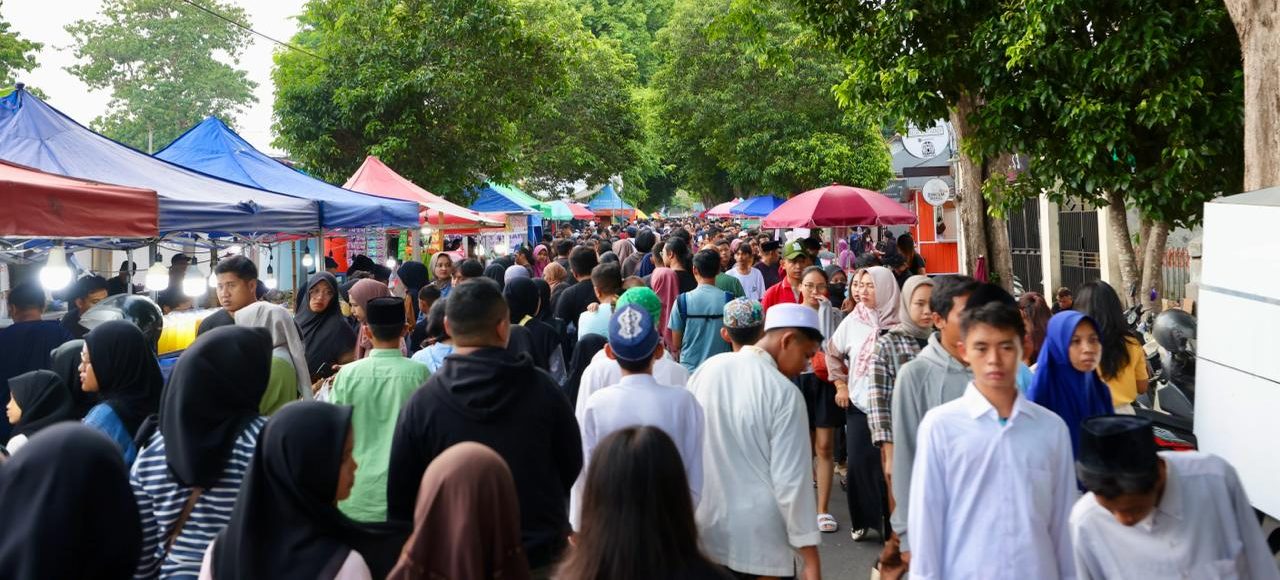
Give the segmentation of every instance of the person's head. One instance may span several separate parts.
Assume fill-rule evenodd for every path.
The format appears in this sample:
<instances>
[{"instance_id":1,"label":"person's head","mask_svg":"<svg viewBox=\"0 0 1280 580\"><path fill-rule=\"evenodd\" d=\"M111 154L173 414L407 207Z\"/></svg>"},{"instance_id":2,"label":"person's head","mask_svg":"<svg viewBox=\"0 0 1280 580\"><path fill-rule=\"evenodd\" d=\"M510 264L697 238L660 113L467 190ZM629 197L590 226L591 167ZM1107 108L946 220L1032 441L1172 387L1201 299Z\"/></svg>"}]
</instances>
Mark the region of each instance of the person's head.
<instances>
[{"instance_id":1,"label":"person's head","mask_svg":"<svg viewBox=\"0 0 1280 580\"><path fill-rule=\"evenodd\" d=\"M1072 309L1074 306L1074 297L1072 291L1066 287L1061 287L1056 291L1055 298L1060 309Z\"/></svg>"},{"instance_id":2,"label":"person's head","mask_svg":"<svg viewBox=\"0 0 1280 580\"><path fill-rule=\"evenodd\" d=\"M622 289L624 291L639 287L648 287L643 278L632 275L623 280Z\"/></svg>"},{"instance_id":3,"label":"person's head","mask_svg":"<svg viewBox=\"0 0 1280 580\"><path fill-rule=\"evenodd\" d=\"M375 264L372 269L373 279L384 284L389 284L392 273L392 269L382 264Z\"/></svg>"},{"instance_id":4,"label":"person's head","mask_svg":"<svg viewBox=\"0 0 1280 580\"><path fill-rule=\"evenodd\" d=\"M427 312L437 300L441 299L441 291L432 285L428 285L420 289L416 297L419 303L419 310L422 312Z\"/></svg>"},{"instance_id":5,"label":"person's head","mask_svg":"<svg viewBox=\"0 0 1280 580\"><path fill-rule=\"evenodd\" d=\"M1029 338L1030 350L1023 355L1030 365L1037 359L1040 348L1044 342L1049 321L1053 314L1049 306L1042 295L1037 292L1024 292L1018 299L1018 304L1026 326Z\"/></svg>"},{"instance_id":6,"label":"person's head","mask_svg":"<svg viewBox=\"0 0 1280 580\"><path fill-rule=\"evenodd\" d=\"M707 249L705 250L700 250L693 258L694 273L699 283L708 284L714 284L716 276L720 273L721 255L715 250Z\"/></svg>"},{"instance_id":7,"label":"person's head","mask_svg":"<svg viewBox=\"0 0 1280 580\"><path fill-rule=\"evenodd\" d=\"M555 249L558 257L563 258L568 258L575 246L571 240L565 239L558 241L555 245Z\"/></svg>"},{"instance_id":8,"label":"person's head","mask_svg":"<svg viewBox=\"0 0 1280 580\"><path fill-rule=\"evenodd\" d=\"M531 266L536 262L531 248L521 245L516 251L515 256L517 265L526 266Z\"/></svg>"},{"instance_id":9,"label":"person's head","mask_svg":"<svg viewBox=\"0 0 1280 580\"><path fill-rule=\"evenodd\" d=\"M745 298L736 298L725 305L721 333L721 338L730 344L735 353L744 346L753 345L759 341L764 331L764 315L762 307L759 302Z\"/></svg>"},{"instance_id":10,"label":"person's head","mask_svg":"<svg viewBox=\"0 0 1280 580\"><path fill-rule=\"evenodd\" d=\"M367 319L367 303L375 298L390 296L390 292L386 285L371 278L366 278L357 281L348 292L351 308L351 314L357 321L364 323Z\"/></svg>"},{"instance_id":11,"label":"person's head","mask_svg":"<svg viewBox=\"0 0 1280 580\"><path fill-rule=\"evenodd\" d=\"M804 248L805 252L809 254L811 258L816 261L816 259L821 250L821 240L815 237L808 237L800 240L800 241ZM815 235L819 230L815 230Z\"/></svg>"},{"instance_id":12,"label":"person's head","mask_svg":"<svg viewBox=\"0 0 1280 580\"><path fill-rule=\"evenodd\" d=\"M744 269L749 268L754 265L755 259L754 252L750 243L739 243L735 255L737 265Z\"/></svg>"},{"instance_id":13,"label":"person's head","mask_svg":"<svg viewBox=\"0 0 1280 580\"><path fill-rule=\"evenodd\" d=\"M702 560L687 476L678 448L668 435L655 426L627 427L614 432L600 442L592 454L586 474L580 527L575 546L557 569L557 578L608 578L614 580L638 580L654 578L671 578L690 569Z\"/></svg>"},{"instance_id":14,"label":"person's head","mask_svg":"<svg viewBox=\"0 0 1280 580\"><path fill-rule=\"evenodd\" d=\"M312 313L321 314L329 310L338 298L338 289L335 279L330 276L318 275L313 277L313 281L307 292L307 307Z\"/></svg>"},{"instance_id":15,"label":"person's head","mask_svg":"<svg viewBox=\"0 0 1280 580\"><path fill-rule=\"evenodd\" d=\"M904 233L896 238L896 245L898 252L905 256L912 256L915 252L915 241L909 233Z\"/></svg>"},{"instance_id":16,"label":"person's head","mask_svg":"<svg viewBox=\"0 0 1280 580\"><path fill-rule=\"evenodd\" d=\"M1099 506L1107 510L1121 525L1132 526L1144 520L1158 506L1168 478L1167 463L1158 457L1150 420L1142 417L1121 415L1104 415L1085 419L1080 426L1080 442L1076 465L1076 474L1082 486L1093 495Z\"/></svg>"},{"instance_id":17,"label":"person's head","mask_svg":"<svg viewBox=\"0 0 1280 580\"><path fill-rule=\"evenodd\" d=\"M617 361L624 375L651 373L653 364L662 357L663 349L660 333L649 311L645 308L634 303L618 308L610 318L608 342L605 347L607 356Z\"/></svg>"},{"instance_id":18,"label":"person's head","mask_svg":"<svg viewBox=\"0 0 1280 580\"><path fill-rule=\"evenodd\" d=\"M136 273L136 263L126 260L121 265L118 272L118 276L122 279L126 278Z\"/></svg>"},{"instance_id":19,"label":"person's head","mask_svg":"<svg viewBox=\"0 0 1280 580\"><path fill-rule=\"evenodd\" d=\"M734 261L733 253L731 250L731 243L726 239L716 243L716 250L720 257L720 267L721 271L725 271L733 265Z\"/></svg>"},{"instance_id":20,"label":"person's head","mask_svg":"<svg viewBox=\"0 0 1280 580\"><path fill-rule=\"evenodd\" d=\"M655 243L654 249L651 255L651 259L655 267L655 268L664 267L666 264L664 257L665 253L666 240Z\"/></svg>"},{"instance_id":21,"label":"person's head","mask_svg":"<svg viewBox=\"0 0 1280 580\"><path fill-rule=\"evenodd\" d=\"M801 241L797 240L787 243L782 252L783 261L788 281L794 286L799 285L804 270L813 264L813 258L805 249Z\"/></svg>"},{"instance_id":22,"label":"person's head","mask_svg":"<svg viewBox=\"0 0 1280 580\"><path fill-rule=\"evenodd\" d=\"M786 376L796 376L805 370L809 361L818 350L823 339L820 329L816 310L798 304L778 304L771 307L765 318L764 335L755 345L770 353L775 360L779 371Z\"/></svg>"},{"instance_id":23,"label":"person's head","mask_svg":"<svg viewBox=\"0 0 1280 580\"><path fill-rule=\"evenodd\" d=\"M622 286L621 269L617 263L608 263L598 265L592 270L591 279L597 300L603 302L614 299L622 293Z\"/></svg>"},{"instance_id":24,"label":"person's head","mask_svg":"<svg viewBox=\"0 0 1280 580\"><path fill-rule=\"evenodd\" d=\"M1102 349L1100 339L1093 322L1086 317L1081 317L1071 336L1068 351L1069 362L1074 369L1081 372L1091 373L1097 371L1099 360L1099 355Z\"/></svg>"},{"instance_id":25,"label":"person's head","mask_svg":"<svg viewBox=\"0 0 1280 580\"><path fill-rule=\"evenodd\" d=\"M448 281L452 279L454 272L453 260L451 255L444 252L437 253L432 261L432 272L434 280Z\"/></svg>"},{"instance_id":26,"label":"person's head","mask_svg":"<svg viewBox=\"0 0 1280 580\"><path fill-rule=\"evenodd\" d=\"M663 247L663 260L667 267L674 269L682 269L687 271L692 269L690 248L688 238L673 235Z\"/></svg>"},{"instance_id":27,"label":"person's head","mask_svg":"<svg viewBox=\"0 0 1280 580\"><path fill-rule=\"evenodd\" d=\"M193 309L193 298L189 296L177 289L171 288L161 292L157 295L156 304L161 307L162 314L168 314L177 311L187 311Z\"/></svg>"},{"instance_id":28,"label":"person's head","mask_svg":"<svg viewBox=\"0 0 1280 580\"><path fill-rule=\"evenodd\" d=\"M930 302L934 292L934 282L926 276L913 276L904 284L902 296L902 310L899 314L900 318L910 320L914 325L923 329L933 328L933 313Z\"/></svg>"},{"instance_id":29,"label":"person's head","mask_svg":"<svg viewBox=\"0 0 1280 580\"><path fill-rule=\"evenodd\" d=\"M74 287L73 301L78 311L82 313L88 310L106 298L108 294L108 283L105 278L95 275L87 275L76 280Z\"/></svg>"},{"instance_id":30,"label":"person's head","mask_svg":"<svg viewBox=\"0 0 1280 580\"><path fill-rule=\"evenodd\" d=\"M653 231L646 229L638 233L635 239L635 245L638 252L643 253L647 253L651 252L656 241L656 236Z\"/></svg>"},{"instance_id":31,"label":"person's head","mask_svg":"<svg viewBox=\"0 0 1280 580\"><path fill-rule=\"evenodd\" d=\"M573 249L569 256L569 261L573 276L578 280L582 280L590 277L592 271L599 263L597 254L590 247L582 246Z\"/></svg>"},{"instance_id":32,"label":"person's head","mask_svg":"<svg viewBox=\"0 0 1280 580\"><path fill-rule=\"evenodd\" d=\"M339 265L336 259L334 259L331 255L324 258L324 271L331 274L336 274L339 270Z\"/></svg>"},{"instance_id":33,"label":"person's head","mask_svg":"<svg viewBox=\"0 0 1280 580\"><path fill-rule=\"evenodd\" d=\"M547 264L543 271L543 278L548 284L553 286L562 283L566 280L568 275L564 268L557 262L552 262Z\"/></svg>"},{"instance_id":34,"label":"person's head","mask_svg":"<svg viewBox=\"0 0 1280 580\"><path fill-rule=\"evenodd\" d=\"M399 348L401 339L412 330L412 326L406 322L405 302L401 297L385 296L371 299L367 303L365 309L365 325L362 330L371 341L376 348Z\"/></svg>"},{"instance_id":35,"label":"person's head","mask_svg":"<svg viewBox=\"0 0 1280 580\"><path fill-rule=\"evenodd\" d=\"M458 268L456 273L459 281L479 278L484 275L484 267L482 263L475 259L467 259L462 262Z\"/></svg>"},{"instance_id":36,"label":"person's head","mask_svg":"<svg viewBox=\"0 0 1280 580\"><path fill-rule=\"evenodd\" d=\"M960 318L961 342L960 351L963 359L973 371L975 384L980 388L1000 389L1007 388L1016 388L1016 379L1018 364L1021 359L1022 342L1024 331L1021 316L1016 306L998 301L992 301L980 306L965 308Z\"/></svg>"},{"instance_id":37,"label":"person's head","mask_svg":"<svg viewBox=\"0 0 1280 580\"><path fill-rule=\"evenodd\" d=\"M802 303L812 308L818 308L821 299L827 296L828 278L826 273L822 268L815 266L810 266L803 271L800 287L801 291Z\"/></svg>"},{"instance_id":38,"label":"person's head","mask_svg":"<svg viewBox=\"0 0 1280 580\"><path fill-rule=\"evenodd\" d=\"M169 274L170 278L179 279L184 276L188 267L192 260L192 257L179 253L171 257L171 264L169 268Z\"/></svg>"},{"instance_id":39,"label":"person's head","mask_svg":"<svg viewBox=\"0 0 1280 580\"><path fill-rule=\"evenodd\" d=\"M220 304L230 314L257 301L258 269L256 265L245 256L237 255L220 261L214 269L217 281L216 293Z\"/></svg>"},{"instance_id":40,"label":"person's head","mask_svg":"<svg viewBox=\"0 0 1280 580\"><path fill-rule=\"evenodd\" d=\"M7 298L9 316L16 322L24 322L40 320L46 305L46 298L43 289L33 282L23 282L12 287Z\"/></svg>"},{"instance_id":41,"label":"person's head","mask_svg":"<svg viewBox=\"0 0 1280 580\"><path fill-rule=\"evenodd\" d=\"M1128 345L1131 336L1123 306L1118 295L1110 285L1102 281L1094 281L1083 285L1079 290L1077 299L1074 303L1074 309L1091 318L1102 341L1102 352L1099 367L1099 373L1106 381L1114 378L1131 364Z\"/></svg>"},{"instance_id":42,"label":"person's head","mask_svg":"<svg viewBox=\"0 0 1280 580\"><path fill-rule=\"evenodd\" d=\"M968 276L953 275L934 278L935 286L930 301L933 326L938 329L940 341L949 352L954 352L962 338L960 330L961 315L965 308L969 297L980 284L974 279Z\"/></svg>"},{"instance_id":43,"label":"person's head","mask_svg":"<svg viewBox=\"0 0 1280 580\"><path fill-rule=\"evenodd\" d=\"M445 325L446 310L448 299L447 297L436 301L429 309L427 315L425 328L426 332L426 338L428 343L447 342L451 340Z\"/></svg>"},{"instance_id":44,"label":"person's head","mask_svg":"<svg viewBox=\"0 0 1280 580\"><path fill-rule=\"evenodd\" d=\"M508 307L496 282L483 278L478 278L461 283L451 291L446 307L445 318L446 331L453 339L457 347L487 347L506 348L510 333L510 325Z\"/></svg>"}]
</instances>

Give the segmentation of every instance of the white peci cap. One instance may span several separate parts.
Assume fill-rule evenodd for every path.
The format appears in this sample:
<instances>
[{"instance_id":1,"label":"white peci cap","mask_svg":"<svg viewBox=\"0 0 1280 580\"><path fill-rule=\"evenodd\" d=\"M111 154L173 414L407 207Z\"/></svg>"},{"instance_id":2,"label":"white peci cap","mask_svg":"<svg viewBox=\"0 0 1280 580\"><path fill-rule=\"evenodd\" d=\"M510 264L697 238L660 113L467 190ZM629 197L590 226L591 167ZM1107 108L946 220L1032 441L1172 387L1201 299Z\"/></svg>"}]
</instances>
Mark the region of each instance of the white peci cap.
<instances>
[{"instance_id":1,"label":"white peci cap","mask_svg":"<svg viewBox=\"0 0 1280 580\"><path fill-rule=\"evenodd\" d=\"M774 305L765 312L765 321L764 328L766 332L779 328L807 328L821 333L817 311L809 307L799 304L784 303Z\"/></svg>"}]
</instances>

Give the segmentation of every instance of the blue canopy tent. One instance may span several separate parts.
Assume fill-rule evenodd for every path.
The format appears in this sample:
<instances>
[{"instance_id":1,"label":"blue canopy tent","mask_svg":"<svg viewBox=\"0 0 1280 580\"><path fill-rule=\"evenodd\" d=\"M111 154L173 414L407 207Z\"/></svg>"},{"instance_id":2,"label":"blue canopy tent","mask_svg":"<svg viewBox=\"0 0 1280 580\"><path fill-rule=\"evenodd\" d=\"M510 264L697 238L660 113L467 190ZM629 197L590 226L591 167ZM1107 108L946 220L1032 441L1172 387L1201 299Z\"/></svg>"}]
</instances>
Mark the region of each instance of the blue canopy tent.
<instances>
[{"instance_id":1,"label":"blue canopy tent","mask_svg":"<svg viewBox=\"0 0 1280 580\"><path fill-rule=\"evenodd\" d=\"M499 184L485 183L475 189L476 199L468 208L472 211L490 213L527 214L527 239L531 246L540 243L542 227L542 211L539 202L523 192L513 187Z\"/></svg>"},{"instance_id":2,"label":"blue canopy tent","mask_svg":"<svg viewBox=\"0 0 1280 580\"><path fill-rule=\"evenodd\" d=\"M179 166L150 156L91 131L27 92L19 85L15 91L0 99L0 158L53 173L104 182L153 189L159 196L159 229L161 234L183 231L248 235L315 232L320 229L319 208L316 202L251 188Z\"/></svg>"},{"instance_id":3,"label":"blue canopy tent","mask_svg":"<svg viewBox=\"0 0 1280 580\"><path fill-rule=\"evenodd\" d=\"M786 199L770 195L748 198L730 209L730 214L741 215L748 217L762 217L766 216L778 207L785 203Z\"/></svg>"},{"instance_id":4,"label":"blue canopy tent","mask_svg":"<svg viewBox=\"0 0 1280 580\"><path fill-rule=\"evenodd\" d=\"M154 155L161 159L247 186L316 201L320 203L321 225L325 228L358 228L362 227L415 228L419 226L419 208L417 203L373 197L334 186L294 170L254 148L220 120L211 115Z\"/></svg>"},{"instance_id":5,"label":"blue canopy tent","mask_svg":"<svg viewBox=\"0 0 1280 580\"><path fill-rule=\"evenodd\" d=\"M587 205L589 209L598 215L604 216L627 215L634 215L635 208L620 198L611 184L606 184L600 191Z\"/></svg>"}]
</instances>

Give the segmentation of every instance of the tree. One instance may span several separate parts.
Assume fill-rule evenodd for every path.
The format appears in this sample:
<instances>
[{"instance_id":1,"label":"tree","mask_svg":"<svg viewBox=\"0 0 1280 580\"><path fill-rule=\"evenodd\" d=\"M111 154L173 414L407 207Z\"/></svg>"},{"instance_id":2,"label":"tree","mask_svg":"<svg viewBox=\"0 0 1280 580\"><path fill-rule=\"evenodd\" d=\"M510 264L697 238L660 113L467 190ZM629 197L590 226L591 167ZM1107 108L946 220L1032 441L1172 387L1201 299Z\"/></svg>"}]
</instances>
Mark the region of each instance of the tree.
<instances>
[{"instance_id":1,"label":"tree","mask_svg":"<svg viewBox=\"0 0 1280 580\"><path fill-rule=\"evenodd\" d=\"M677 3L667 28L658 35L664 61L652 79L663 157L680 161L675 173L680 187L699 192L708 204L737 195L798 192L834 181L876 189L882 188L892 176L888 149L872 123L851 120L841 109L830 88L844 77L840 56L821 47L790 42L804 31L780 4L762 3L750 28L732 20L719 20L730 8L730 0L710 1L682 0ZM781 48L767 59L756 58L751 47L762 44Z\"/></svg>"},{"instance_id":2,"label":"tree","mask_svg":"<svg viewBox=\"0 0 1280 580\"><path fill-rule=\"evenodd\" d=\"M12 86L16 80L15 76L18 71L30 71L36 67L35 53L43 48L42 44L22 38L17 32L11 31L11 24L0 18L0 83L4 86Z\"/></svg>"},{"instance_id":3,"label":"tree","mask_svg":"<svg viewBox=\"0 0 1280 580\"><path fill-rule=\"evenodd\" d=\"M106 0L99 19L77 21L67 26L79 63L66 69L93 89L111 89L112 98L107 113L91 122L93 129L136 148L149 151L166 144L210 114L229 120L255 99L252 92L256 85L235 65L249 41L249 33L192 6L169 0ZM201 0L203 6L235 22L247 22L244 9L224 2Z\"/></svg>"},{"instance_id":4,"label":"tree","mask_svg":"<svg viewBox=\"0 0 1280 580\"><path fill-rule=\"evenodd\" d=\"M1072 194L1108 207L1113 237L1119 242L1124 287L1159 288L1165 244L1170 228L1197 224L1203 203L1225 192L1238 191L1242 180L1242 77L1240 69L1229 65L1240 49L1225 6L1193 0L1173 0L1156 5L1140 0L1124 0L1102 3L1085 0L1032 0L1002 22L1007 69L1014 74L995 78L977 118L973 147L982 156L1017 150L1031 159L1030 169L1013 180L988 183L988 198L1007 207L1044 191L1057 198ZM1127 222L1126 208L1137 208L1143 224L1135 242Z\"/></svg>"},{"instance_id":5,"label":"tree","mask_svg":"<svg viewBox=\"0 0 1280 580\"><path fill-rule=\"evenodd\" d=\"M636 63L635 80L641 85L646 84L660 63L659 52L654 45L657 34L669 21L672 0L574 0L574 4L582 16L583 23L597 37L617 40L623 52L632 56Z\"/></svg>"},{"instance_id":6,"label":"tree","mask_svg":"<svg viewBox=\"0 0 1280 580\"><path fill-rule=\"evenodd\" d=\"M1230 12L1242 51L1244 87L1244 169L1243 190L1254 190L1280 184L1280 159L1276 159L1276 151L1280 150L1280 11L1275 2L1260 0L1226 0L1225 4Z\"/></svg>"}]
</instances>

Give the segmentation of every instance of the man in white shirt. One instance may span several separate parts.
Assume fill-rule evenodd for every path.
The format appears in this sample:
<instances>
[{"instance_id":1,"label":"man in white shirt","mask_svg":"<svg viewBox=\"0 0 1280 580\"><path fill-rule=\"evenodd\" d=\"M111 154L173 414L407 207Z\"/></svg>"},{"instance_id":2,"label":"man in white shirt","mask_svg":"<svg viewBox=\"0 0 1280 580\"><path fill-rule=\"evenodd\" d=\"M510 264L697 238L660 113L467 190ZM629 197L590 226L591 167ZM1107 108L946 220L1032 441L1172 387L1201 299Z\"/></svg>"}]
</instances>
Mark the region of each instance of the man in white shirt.
<instances>
[{"instance_id":1,"label":"man in white shirt","mask_svg":"<svg viewBox=\"0 0 1280 580\"><path fill-rule=\"evenodd\" d=\"M1225 460L1210 454L1191 452L1157 453L1150 421L1142 417L1115 415L1089 418L1081 424L1077 476L1089 492L1077 501L1070 517L1077 572L1081 579L1129 578L1239 578L1259 580L1278 580L1280 573L1235 470Z\"/></svg>"},{"instance_id":2,"label":"man in white shirt","mask_svg":"<svg viewBox=\"0 0 1280 580\"><path fill-rule=\"evenodd\" d=\"M695 516L707 556L742 577L782 577L795 575L806 580L820 580L821 570L817 547L821 534L817 528L806 411L801 395L787 376L799 375L818 349L821 339L816 311L798 304L779 304L770 311L765 324L765 335L754 345L745 345L737 352L717 355L704 362L690 379L689 388L705 411L705 439L703 451L704 491ZM794 566L797 553L804 563L800 571Z\"/></svg>"},{"instance_id":3,"label":"man in white shirt","mask_svg":"<svg viewBox=\"0 0 1280 580\"><path fill-rule=\"evenodd\" d=\"M621 367L622 376L619 382L590 396L580 425L583 444L584 467L571 493L571 522L576 530L580 520L582 494L592 452L598 443L615 431L634 426L654 426L665 432L675 443L684 464L694 507L698 504L702 485L702 456L704 419L701 407L691 393L683 388L659 384L651 373L656 360L660 360L665 349L661 344L660 336L649 313L635 304L619 308L610 321L608 343L603 351Z\"/></svg>"},{"instance_id":4,"label":"man in white shirt","mask_svg":"<svg viewBox=\"0 0 1280 580\"><path fill-rule=\"evenodd\" d=\"M735 252L736 263L728 269L727 273L737 279L742 286L745 298L759 302L762 298L766 288L764 278L760 270L754 267L755 259L751 245L743 240L735 240L736 247Z\"/></svg>"},{"instance_id":5,"label":"man in white shirt","mask_svg":"<svg viewBox=\"0 0 1280 580\"><path fill-rule=\"evenodd\" d=\"M1021 396L1015 384L1024 331L1019 309L1000 301L966 309L961 319L961 354L972 370L975 378L960 398L929 410L920 426L910 494L909 528L911 535L910 571L912 579L1064 579L1076 577L1067 520L1077 493L1072 464L1072 446L1065 423L1054 413Z\"/></svg>"}]
</instances>

